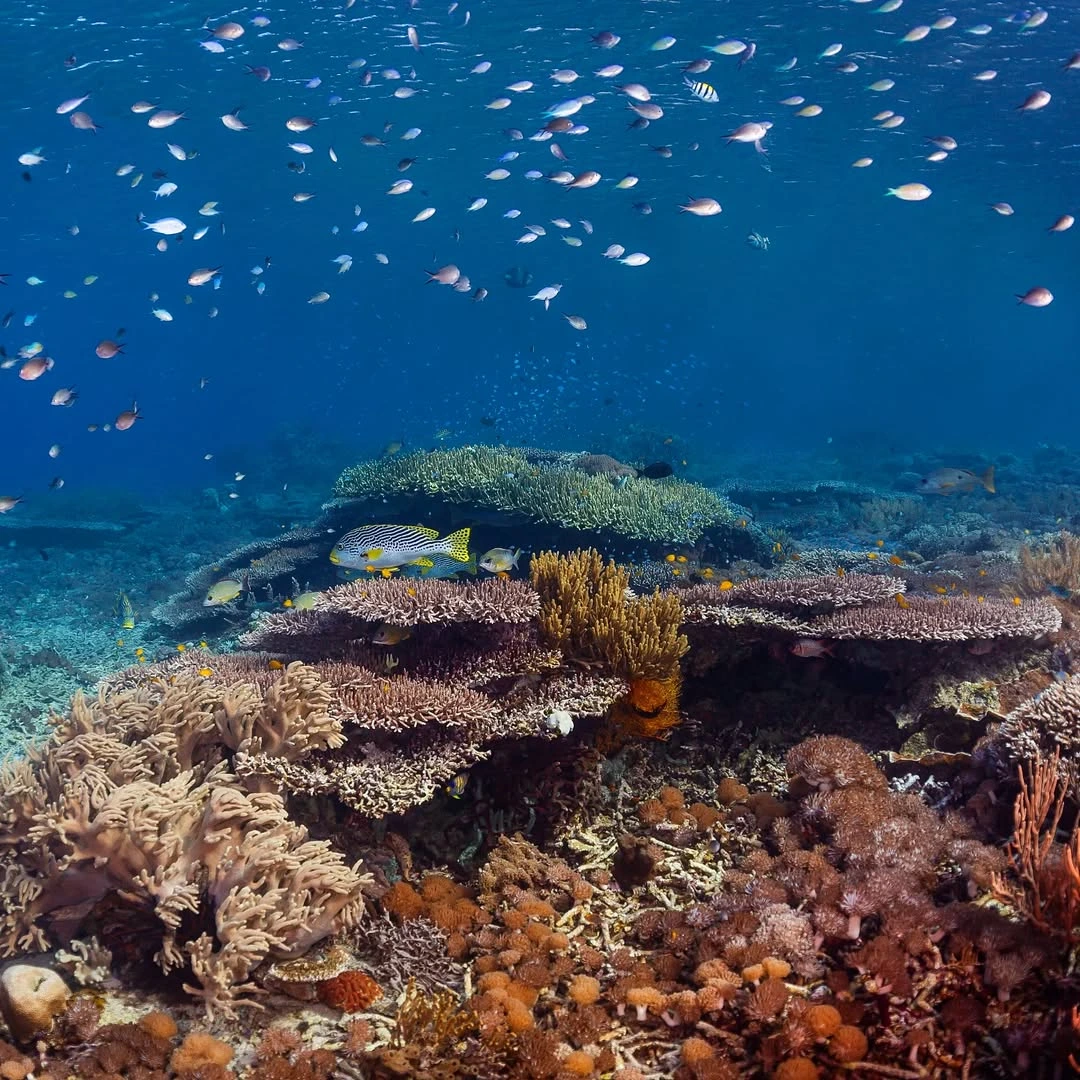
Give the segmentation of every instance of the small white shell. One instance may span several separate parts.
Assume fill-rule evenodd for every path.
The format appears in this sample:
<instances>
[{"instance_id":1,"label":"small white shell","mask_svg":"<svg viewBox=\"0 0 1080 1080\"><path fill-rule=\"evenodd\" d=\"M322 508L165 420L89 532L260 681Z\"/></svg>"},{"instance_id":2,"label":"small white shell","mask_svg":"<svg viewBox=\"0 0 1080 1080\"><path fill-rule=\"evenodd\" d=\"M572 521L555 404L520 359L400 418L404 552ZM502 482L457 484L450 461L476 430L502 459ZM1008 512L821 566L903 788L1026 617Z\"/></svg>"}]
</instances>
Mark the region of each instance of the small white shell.
<instances>
[{"instance_id":1,"label":"small white shell","mask_svg":"<svg viewBox=\"0 0 1080 1080\"><path fill-rule=\"evenodd\" d=\"M544 720L544 726L549 730L557 733L562 736L566 736L572 733L574 726L574 720L570 713L563 710L553 710Z\"/></svg>"}]
</instances>

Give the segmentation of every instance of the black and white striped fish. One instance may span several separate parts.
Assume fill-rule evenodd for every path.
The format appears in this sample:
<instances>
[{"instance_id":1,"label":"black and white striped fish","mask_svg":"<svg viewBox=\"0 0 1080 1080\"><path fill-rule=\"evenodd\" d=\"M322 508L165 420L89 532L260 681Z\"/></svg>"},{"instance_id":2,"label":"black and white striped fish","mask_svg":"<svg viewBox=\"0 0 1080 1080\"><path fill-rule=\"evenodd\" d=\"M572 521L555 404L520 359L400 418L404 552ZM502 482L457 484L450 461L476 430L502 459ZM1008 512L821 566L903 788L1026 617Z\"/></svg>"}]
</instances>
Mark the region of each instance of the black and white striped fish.
<instances>
[{"instance_id":1,"label":"black and white striped fish","mask_svg":"<svg viewBox=\"0 0 1080 1080\"><path fill-rule=\"evenodd\" d=\"M706 103L717 103L719 100L719 95L713 86L707 82L694 80L688 78L684 78L684 82L693 94Z\"/></svg>"},{"instance_id":2,"label":"black and white striped fish","mask_svg":"<svg viewBox=\"0 0 1080 1080\"><path fill-rule=\"evenodd\" d=\"M350 531L338 539L329 556L331 562L340 567L362 569L371 571L390 570L410 565L432 567L434 555L446 555L462 564L470 561L468 546L471 529L465 528L441 538L436 530L421 526L379 524L363 526Z\"/></svg>"}]
</instances>

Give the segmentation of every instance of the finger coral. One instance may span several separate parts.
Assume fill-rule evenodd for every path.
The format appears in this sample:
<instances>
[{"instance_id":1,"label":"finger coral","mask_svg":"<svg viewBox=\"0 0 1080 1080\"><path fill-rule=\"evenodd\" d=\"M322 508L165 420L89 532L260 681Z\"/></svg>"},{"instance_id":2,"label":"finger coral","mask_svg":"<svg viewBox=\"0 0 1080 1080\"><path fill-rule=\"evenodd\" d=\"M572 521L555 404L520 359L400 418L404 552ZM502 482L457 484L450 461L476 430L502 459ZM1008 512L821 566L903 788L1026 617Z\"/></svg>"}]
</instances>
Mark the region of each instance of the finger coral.
<instances>
[{"instance_id":1,"label":"finger coral","mask_svg":"<svg viewBox=\"0 0 1080 1080\"><path fill-rule=\"evenodd\" d=\"M657 592L641 598L629 592L629 575L612 561L606 564L595 548L562 555L551 551L534 554L530 565L531 581L541 598L540 625L545 638L575 660L601 663L614 673L629 678L665 679L671 677L690 644L679 631L683 608L676 594Z\"/></svg>"},{"instance_id":2,"label":"finger coral","mask_svg":"<svg viewBox=\"0 0 1080 1080\"><path fill-rule=\"evenodd\" d=\"M230 1014L259 990L251 974L264 959L297 957L325 936L359 919L365 875L289 819L282 798L277 793L249 791L228 766L226 755L244 744L288 758L290 737L310 747L334 745L334 725L320 709L327 699L299 665L285 670L262 695L251 686L230 688L191 675L90 699L75 697L68 717L57 720L53 737L21 761L5 766L0 788L0 815L7 839L0 860L5 889L0 895L0 946L5 954L48 948L51 940L70 938L103 900L130 905L133 919L158 947L154 959L164 972L186 968L186 989L212 1013Z\"/></svg>"}]
</instances>

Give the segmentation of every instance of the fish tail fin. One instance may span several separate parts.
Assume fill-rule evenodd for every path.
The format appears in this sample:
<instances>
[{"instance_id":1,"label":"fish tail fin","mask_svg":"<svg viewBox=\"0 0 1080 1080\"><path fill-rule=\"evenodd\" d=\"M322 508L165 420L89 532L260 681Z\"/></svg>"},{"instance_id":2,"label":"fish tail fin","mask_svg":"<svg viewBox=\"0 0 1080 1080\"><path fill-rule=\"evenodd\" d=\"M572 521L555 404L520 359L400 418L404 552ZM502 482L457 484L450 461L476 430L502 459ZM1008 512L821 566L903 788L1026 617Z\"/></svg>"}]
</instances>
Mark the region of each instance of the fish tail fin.
<instances>
[{"instance_id":1,"label":"fish tail fin","mask_svg":"<svg viewBox=\"0 0 1080 1080\"><path fill-rule=\"evenodd\" d=\"M523 549L519 547L513 551L511 563L513 567L517 568L520 557L523 553Z\"/></svg>"},{"instance_id":2,"label":"fish tail fin","mask_svg":"<svg viewBox=\"0 0 1080 1080\"><path fill-rule=\"evenodd\" d=\"M468 560L462 568L464 571L472 576L476 576L478 572L477 554L473 551L470 555Z\"/></svg>"},{"instance_id":3,"label":"fish tail fin","mask_svg":"<svg viewBox=\"0 0 1080 1080\"><path fill-rule=\"evenodd\" d=\"M992 494L996 494L995 479L995 468L992 464L979 478L980 482L987 491Z\"/></svg>"},{"instance_id":4,"label":"fish tail fin","mask_svg":"<svg viewBox=\"0 0 1080 1080\"><path fill-rule=\"evenodd\" d=\"M470 556L468 548L471 531L471 527L465 527L443 538L443 542L446 546L446 554L454 560L465 563L469 562Z\"/></svg>"}]
</instances>

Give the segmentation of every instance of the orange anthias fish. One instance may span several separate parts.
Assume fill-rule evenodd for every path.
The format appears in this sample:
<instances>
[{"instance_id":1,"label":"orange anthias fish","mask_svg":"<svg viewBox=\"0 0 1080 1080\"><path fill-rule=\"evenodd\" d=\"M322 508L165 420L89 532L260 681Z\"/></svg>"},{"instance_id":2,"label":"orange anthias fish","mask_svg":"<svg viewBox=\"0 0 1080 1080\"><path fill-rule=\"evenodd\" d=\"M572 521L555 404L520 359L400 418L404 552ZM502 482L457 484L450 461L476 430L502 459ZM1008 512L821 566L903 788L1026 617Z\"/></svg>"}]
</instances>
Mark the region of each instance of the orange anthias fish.
<instances>
[{"instance_id":1,"label":"orange anthias fish","mask_svg":"<svg viewBox=\"0 0 1080 1080\"><path fill-rule=\"evenodd\" d=\"M945 468L934 470L921 479L918 489L921 493L947 495L957 492L970 492L980 485L992 494L996 493L994 474L994 466L991 466L981 475L965 469Z\"/></svg>"}]
</instances>

